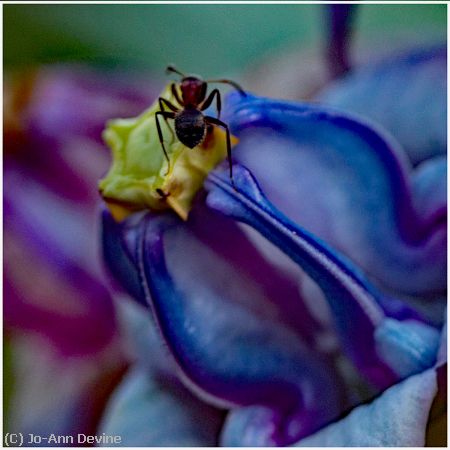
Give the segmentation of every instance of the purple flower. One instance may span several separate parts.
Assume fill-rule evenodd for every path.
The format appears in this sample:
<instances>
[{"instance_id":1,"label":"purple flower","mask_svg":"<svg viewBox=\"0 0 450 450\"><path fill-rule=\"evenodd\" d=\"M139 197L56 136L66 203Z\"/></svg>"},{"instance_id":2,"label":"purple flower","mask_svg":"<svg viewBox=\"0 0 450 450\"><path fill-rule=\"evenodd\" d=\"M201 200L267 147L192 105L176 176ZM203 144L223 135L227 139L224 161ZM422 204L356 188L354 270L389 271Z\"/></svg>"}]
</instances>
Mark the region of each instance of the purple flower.
<instances>
[{"instance_id":1,"label":"purple flower","mask_svg":"<svg viewBox=\"0 0 450 450\"><path fill-rule=\"evenodd\" d=\"M295 103L250 96L231 95L226 102L225 119L240 142L234 149L234 190L228 177L226 164L210 173L186 223L171 213L138 212L118 224L107 210L103 211L103 253L111 273L140 305L134 314L148 314L153 320L141 319L148 332L162 337L161 343L155 336L139 337L140 360L111 401L101 429L109 434L121 434L129 445L300 445L381 446L424 445L427 421L445 364L445 333L441 333L446 302L446 175L445 140L436 137L445 127L445 116L436 113L443 105L435 91L445 85L445 65L442 54L434 50L391 61L348 75L349 88L378 80L377 74L386 74L385 92L378 92L373 108L393 112L395 80L405 80L432 71L438 83L429 84L424 81L402 95L403 109L384 124L399 141L379 124L353 112L318 103ZM346 91L345 78L323 96L338 104ZM415 105L426 104L424 114L433 126L417 130ZM364 104L370 86L356 92L350 111ZM421 131L421 159L411 137ZM437 104L426 105L427 95L437 99Z\"/></svg>"},{"instance_id":2,"label":"purple flower","mask_svg":"<svg viewBox=\"0 0 450 450\"><path fill-rule=\"evenodd\" d=\"M226 163L209 174L185 223L171 212L141 211L118 223L106 208L101 215L103 257L112 276L108 288L98 256L99 202L97 181L107 168L108 156L100 136L106 120L138 114L158 95L146 79L70 66L39 69L28 77L12 80L5 91L5 227L5 332L11 356L7 377L13 380L13 392L7 412L7 431L72 436L82 433L120 437L120 445L155 446L277 445L322 446L400 446L443 445L446 408L446 327L442 320L446 304L446 53L444 48L424 49L352 70L347 50L351 7L333 6L328 54L331 76L347 75L325 87L314 103L293 103L252 96L228 96L223 117L240 141L233 150L235 190L230 184ZM181 196L178 210L182 217L193 199ZM161 199L153 195L150 206Z\"/></svg>"}]
</instances>

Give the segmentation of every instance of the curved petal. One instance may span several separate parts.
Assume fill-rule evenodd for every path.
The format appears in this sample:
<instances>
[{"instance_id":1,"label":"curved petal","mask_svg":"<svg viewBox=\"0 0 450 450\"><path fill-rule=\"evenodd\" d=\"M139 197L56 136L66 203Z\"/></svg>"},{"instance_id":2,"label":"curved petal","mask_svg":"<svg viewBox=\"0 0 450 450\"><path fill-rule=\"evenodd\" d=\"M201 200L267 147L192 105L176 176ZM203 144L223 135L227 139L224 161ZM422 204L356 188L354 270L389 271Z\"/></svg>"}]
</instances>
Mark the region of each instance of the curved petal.
<instances>
[{"instance_id":1,"label":"curved petal","mask_svg":"<svg viewBox=\"0 0 450 450\"><path fill-rule=\"evenodd\" d=\"M431 405L437 390L436 371L431 369L409 378L385 391L382 395L371 403L357 407L346 417L299 442L294 446L305 447L389 447L425 447L425 431Z\"/></svg>"},{"instance_id":2,"label":"curved petal","mask_svg":"<svg viewBox=\"0 0 450 450\"><path fill-rule=\"evenodd\" d=\"M308 351L297 333L281 321L276 310L266 299L264 290L237 265L228 263L225 258L203 243L190 226L185 226L170 215L152 216L146 215L136 227L136 234L139 244L136 257L140 276L159 328L177 365L181 377L190 389L207 402L221 407L232 408L240 406L262 405L272 411L273 431L267 443L290 443L299 436L308 434L333 418L344 407L337 374L321 357Z\"/></svg>"},{"instance_id":3,"label":"curved petal","mask_svg":"<svg viewBox=\"0 0 450 450\"><path fill-rule=\"evenodd\" d=\"M416 50L376 64L356 70L345 78L328 87L318 98L321 102L363 115L382 125L393 134L403 146L412 162L417 163L435 155L447 153L447 104L446 100L447 84L447 50L445 46L422 50Z\"/></svg>"},{"instance_id":4,"label":"curved petal","mask_svg":"<svg viewBox=\"0 0 450 450\"><path fill-rule=\"evenodd\" d=\"M290 266L288 274L285 268L290 262L276 247L270 246L271 258L262 254L249 240L246 235L234 221L226 219L198 203L190 215L188 225L189 229L198 240L234 267L239 268L239 272L253 281L265 296L265 307L252 301L253 309L265 308L296 330L310 346L314 346L317 334L323 331L318 321L313 317L303 299L296 280L301 274L300 270L293 270ZM144 306L148 306L138 274L136 257L140 230L138 224L141 219L140 215L136 214L120 224L116 222L108 211L104 210L102 216L103 255L113 276L132 297ZM277 265L282 259L284 266ZM276 254L276 263L272 262ZM220 234L216 233L220 229Z\"/></svg>"},{"instance_id":5,"label":"curved petal","mask_svg":"<svg viewBox=\"0 0 450 450\"><path fill-rule=\"evenodd\" d=\"M214 209L250 225L275 244L300 266L314 279L324 292L336 319L336 323L344 348L358 368L365 374L368 379L382 387L386 387L398 379L420 371L434 364L439 344L439 333L431 327L423 323L419 315L395 298L388 298L379 293L365 278L355 266L313 235L294 223L274 208L265 197L249 171L241 166L234 165L234 186L224 173L215 171L210 173L206 187L210 190L207 200L208 205ZM399 366L396 361L400 357L409 364ZM396 355L395 364L386 355Z\"/></svg>"},{"instance_id":6,"label":"curved petal","mask_svg":"<svg viewBox=\"0 0 450 450\"><path fill-rule=\"evenodd\" d=\"M414 207L410 180L411 170L400 147L381 130L352 116L323 106L278 101L249 96L243 100L235 95L230 97L226 117L233 131L241 139L234 152L234 158L247 166L255 175L271 201L288 216L351 258L368 273L371 278L385 289L404 295L423 297L434 297L446 291L446 228L442 223L429 227L429 210L425 218L419 216ZM422 205L420 213L428 208Z\"/></svg>"}]
</instances>

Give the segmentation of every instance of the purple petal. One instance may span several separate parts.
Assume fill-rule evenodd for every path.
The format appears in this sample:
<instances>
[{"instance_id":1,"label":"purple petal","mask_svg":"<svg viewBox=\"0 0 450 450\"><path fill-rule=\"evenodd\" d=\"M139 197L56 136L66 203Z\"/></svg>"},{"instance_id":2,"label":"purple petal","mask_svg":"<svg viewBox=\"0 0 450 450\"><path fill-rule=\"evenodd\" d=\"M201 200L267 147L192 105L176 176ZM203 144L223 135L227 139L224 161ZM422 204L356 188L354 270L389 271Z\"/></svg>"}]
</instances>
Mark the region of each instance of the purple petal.
<instances>
[{"instance_id":1,"label":"purple petal","mask_svg":"<svg viewBox=\"0 0 450 450\"><path fill-rule=\"evenodd\" d=\"M129 74L117 72L106 72L73 66L49 66L39 71L36 76L33 87L33 91L30 102L27 108L26 117L27 129L39 136L55 139L59 143L71 137L87 137L101 143L101 134L107 120L118 117L131 117L139 113L151 103L157 94L148 81Z\"/></svg>"},{"instance_id":2,"label":"purple petal","mask_svg":"<svg viewBox=\"0 0 450 450\"><path fill-rule=\"evenodd\" d=\"M8 327L37 332L46 336L65 354L78 354L98 352L115 337L115 315L111 297L99 278L100 269L95 247L95 225L89 222L89 216L83 208L74 208L30 179L26 179L10 171L5 176L4 204L5 224L5 320Z\"/></svg>"},{"instance_id":3,"label":"purple petal","mask_svg":"<svg viewBox=\"0 0 450 450\"><path fill-rule=\"evenodd\" d=\"M101 135L106 121L113 118L133 116L144 110L154 98L156 94L148 83L126 74L96 71L74 66L50 66L35 72L33 76L26 73L22 80L19 76L13 81L20 87L16 88L21 101L22 90L31 92L19 111L21 145L16 145L17 136L13 134L13 139L4 141L8 160L14 160L31 173L36 180L69 199L86 204L94 202L98 197L96 186L99 178L104 174L108 167L109 155L102 143Z\"/></svg>"},{"instance_id":4,"label":"purple petal","mask_svg":"<svg viewBox=\"0 0 450 450\"><path fill-rule=\"evenodd\" d=\"M234 165L234 189L223 171L210 173L206 186L210 191L207 202L210 207L225 214L250 225L283 251L298 264L314 279L324 292L334 314L344 348L357 367L373 382L383 387L390 385L397 379L420 371L434 364L439 343L439 335L437 331L426 325L414 311L394 298L388 298L379 293L365 278L355 266L334 251L326 244L285 217L268 202L249 171L240 166ZM408 362L400 371L386 356L387 349ZM421 350L417 351L420 343Z\"/></svg>"},{"instance_id":5,"label":"purple petal","mask_svg":"<svg viewBox=\"0 0 450 450\"><path fill-rule=\"evenodd\" d=\"M405 149L413 163L417 163L435 155L447 153L447 104L446 100L447 82L447 51L445 46L424 50L416 50L355 71L345 78L330 86L318 97L321 102L363 115L382 125L398 139Z\"/></svg>"},{"instance_id":6,"label":"purple petal","mask_svg":"<svg viewBox=\"0 0 450 450\"><path fill-rule=\"evenodd\" d=\"M415 209L411 181L411 170L400 147L379 129L347 114L321 106L277 101L249 96L243 100L237 96L231 96L226 116L232 130L241 139L234 152L234 158L247 166L255 175L269 198L282 212L354 260L374 281L385 289L403 295L432 298L444 294L446 287L446 230L444 225L429 226L429 217L437 213L422 203L420 212L426 211L426 217L420 217Z\"/></svg>"}]
</instances>

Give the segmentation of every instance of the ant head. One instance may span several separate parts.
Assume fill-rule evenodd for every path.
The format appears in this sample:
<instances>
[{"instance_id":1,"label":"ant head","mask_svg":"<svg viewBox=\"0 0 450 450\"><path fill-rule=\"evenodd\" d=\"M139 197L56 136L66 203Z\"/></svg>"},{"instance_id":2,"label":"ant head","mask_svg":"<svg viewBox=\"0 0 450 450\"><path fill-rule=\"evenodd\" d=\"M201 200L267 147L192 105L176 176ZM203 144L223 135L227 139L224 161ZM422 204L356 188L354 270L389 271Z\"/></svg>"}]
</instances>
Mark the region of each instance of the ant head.
<instances>
[{"instance_id":1,"label":"ant head","mask_svg":"<svg viewBox=\"0 0 450 450\"><path fill-rule=\"evenodd\" d=\"M196 106L200 104L204 99L206 95L207 87L207 83L198 77L194 76L188 76L182 78L180 85L182 95L185 105L189 105Z\"/></svg>"},{"instance_id":2,"label":"ant head","mask_svg":"<svg viewBox=\"0 0 450 450\"><path fill-rule=\"evenodd\" d=\"M181 76L180 87L184 104L187 105L196 106L200 104L204 99L206 95L207 87L207 83L197 76L193 75L186 76L185 74L176 69L173 65L169 65L166 69L166 73L175 73Z\"/></svg>"}]
</instances>

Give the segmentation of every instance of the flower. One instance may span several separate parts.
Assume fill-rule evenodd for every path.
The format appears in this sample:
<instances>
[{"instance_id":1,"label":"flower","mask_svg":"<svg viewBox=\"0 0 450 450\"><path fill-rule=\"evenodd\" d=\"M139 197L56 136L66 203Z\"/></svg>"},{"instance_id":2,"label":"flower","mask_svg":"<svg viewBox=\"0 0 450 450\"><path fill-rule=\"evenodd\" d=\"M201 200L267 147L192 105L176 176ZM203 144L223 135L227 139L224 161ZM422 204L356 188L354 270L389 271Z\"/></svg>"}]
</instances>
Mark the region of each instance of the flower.
<instances>
[{"instance_id":1,"label":"flower","mask_svg":"<svg viewBox=\"0 0 450 450\"><path fill-rule=\"evenodd\" d=\"M168 353L161 357L158 341L148 339L145 356L161 363L144 369L142 360L112 400L101 429L111 432L119 430L132 444L147 445L183 445L183 441L197 445L339 445L343 446L424 445L428 415L443 372L445 335L442 331L446 291L446 176L445 141L423 136L428 145L418 160L408 133L397 133L396 122L416 133L413 106L437 87L424 82L404 95L404 108L391 126L400 143L380 125L357 114L323 104L286 102L253 96L228 96L224 118L240 141L234 152L234 189L224 166L210 172L186 223L170 213L140 212L118 223L106 209L103 213L103 250L106 263L118 281L152 316L145 326L161 336ZM440 52L432 51L398 60L393 59L364 72L351 74L348 83L376 79L374 74L394 73L401 81L432 69L439 81L446 78ZM159 436L145 429L144 415L156 420L174 414L174 423L158 422ZM425 110L433 114L433 127L421 130L424 134L445 128L445 116L434 115L436 104ZM384 96L376 98L388 112L394 84L386 81ZM345 91L345 79L326 95L337 103ZM187 388L196 401L193 406L184 401ZM181 433L170 441L175 426ZM371 90L366 87L356 100ZM209 408L202 412L198 401Z\"/></svg>"},{"instance_id":2,"label":"flower","mask_svg":"<svg viewBox=\"0 0 450 450\"><path fill-rule=\"evenodd\" d=\"M349 16L335 6L329 53L334 77L348 71L348 76L330 84L318 98L324 104L292 103L253 97L228 97L225 118L241 141L234 153L236 189L231 188L226 166L209 173L204 189L193 199L191 190L182 213L194 205L186 224L171 212L136 212L120 223L106 209L102 216L104 257L114 277L107 290L97 255L98 179L106 169L106 151L99 138L106 120L140 113L158 93L126 74L87 72L85 68L43 68L5 87L5 266L6 394L12 380L12 393L6 413L8 432L75 436L79 433L120 436L120 445L161 445L190 446L292 444L299 445L442 445L445 424L446 330L442 320L446 294L446 148L445 121L446 53L439 49L420 51L361 69L351 68L346 54ZM181 149L180 156L189 161L193 154ZM199 171L201 184L209 169Z\"/></svg>"}]
</instances>

